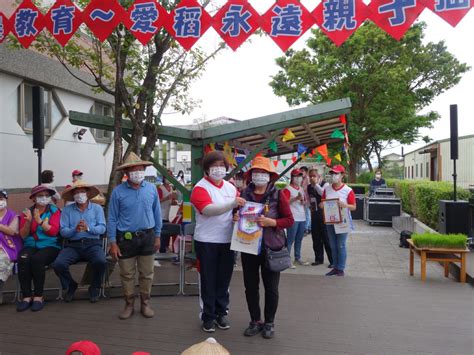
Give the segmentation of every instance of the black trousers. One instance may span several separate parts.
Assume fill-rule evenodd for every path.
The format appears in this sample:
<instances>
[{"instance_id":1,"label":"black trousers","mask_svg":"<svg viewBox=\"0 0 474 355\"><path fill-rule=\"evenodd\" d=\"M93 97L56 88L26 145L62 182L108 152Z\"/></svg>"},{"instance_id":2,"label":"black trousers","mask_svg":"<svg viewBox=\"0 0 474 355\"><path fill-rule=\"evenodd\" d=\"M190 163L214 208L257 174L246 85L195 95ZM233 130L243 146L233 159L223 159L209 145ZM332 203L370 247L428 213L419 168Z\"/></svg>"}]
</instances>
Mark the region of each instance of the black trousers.
<instances>
[{"instance_id":1,"label":"black trousers","mask_svg":"<svg viewBox=\"0 0 474 355\"><path fill-rule=\"evenodd\" d=\"M210 243L195 241L195 249L197 258L199 262L200 290L201 316L202 321L207 322L227 314L230 299L229 288L234 266L234 253L230 248L230 243Z\"/></svg>"},{"instance_id":2,"label":"black trousers","mask_svg":"<svg viewBox=\"0 0 474 355\"><path fill-rule=\"evenodd\" d=\"M155 234L153 228L145 231L134 233L131 239L125 239L125 233L123 232L117 231L117 235L116 239L122 255L119 259L124 259L139 256L147 256L151 255L155 253L154 247L155 239Z\"/></svg>"},{"instance_id":3,"label":"black trousers","mask_svg":"<svg viewBox=\"0 0 474 355\"><path fill-rule=\"evenodd\" d=\"M252 322L256 322L261 320L261 314L259 292L259 288L260 280L259 276L261 272L265 293L265 300L264 311L265 323L273 323L278 306L279 296L279 289L280 272L273 272L266 268L265 263L265 253L263 250L260 255L254 255L245 253L241 253L242 264L244 281L246 298L249 311Z\"/></svg>"},{"instance_id":4,"label":"black trousers","mask_svg":"<svg viewBox=\"0 0 474 355\"><path fill-rule=\"evenodd\" d=\"M317 211L312 213L312 219L311 228L312 234L313 248L315 256L315 261L323 263L324 261L324 249L328 257L329 263L332 264L332 254L326 227L323 221L323 213L321 209Z\"/></svg>"},{"instance_id":5,"label":"black trousers","mask_svg":"<svg viewBox=\"0 0 474 355\"><path fill-rule=\"evenodd\" d=\"M18 265L19 271L18 275L23 297L30 297L32 296L39 297L43 296L43 292L45 279L45 267L54 262L60 251L58 248L50 247L39 249L31 247L26 247L21 250L18 260ZM34 293L33 295L31 284L33 280L34 287Z\"/></svg>"}]
</instances>

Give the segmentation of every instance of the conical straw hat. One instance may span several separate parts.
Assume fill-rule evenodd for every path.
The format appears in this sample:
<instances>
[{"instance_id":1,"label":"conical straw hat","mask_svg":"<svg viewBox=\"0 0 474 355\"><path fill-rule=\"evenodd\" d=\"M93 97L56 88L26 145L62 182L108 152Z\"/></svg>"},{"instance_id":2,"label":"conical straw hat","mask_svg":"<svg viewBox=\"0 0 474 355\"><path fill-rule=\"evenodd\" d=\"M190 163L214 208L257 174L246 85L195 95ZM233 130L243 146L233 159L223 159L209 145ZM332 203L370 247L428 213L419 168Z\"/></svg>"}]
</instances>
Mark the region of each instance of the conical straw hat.
<instances>
[{"instance_id":1,"label":"conical straw hat","mask_svg":"<svg viewBox=\"0 0 474 355\"><path fill-rule=\"evenodd\" d=\"M184 351L183 350L182 355L230 355L230 352L217 342L214 338L211 337L206 340L200 343L193 345Z\"/></svg>"},{"instance_id":2,"label":"conical straw hat","mask_svg":"<svg viewBox=\"0 0 474 355\"><path fill-rule=\"evenodd\" d=\"M74 201L74 190L78 189L79 188L86 188L87 190L88 199L90 200L100 194L100 190L95 186L91 184L89 184L82 180L78 180L71 186L70 186L63 191L62 195L62 199L66 201Z\"/></svg>"},{"instance_id":3,"label":"conical straw hat","mask_svg":"<svg viewBox=\"0 0 474 355\"><path fill-rule=\"evenodd\" d=\"M139 166L146 166L153 165L153 163L149 161L144 161L139 158L134 152L130 152L126 158L125 159L122 165L118 166L116 170L122 170L130 167Z\"/></svg>"}]
</instances>

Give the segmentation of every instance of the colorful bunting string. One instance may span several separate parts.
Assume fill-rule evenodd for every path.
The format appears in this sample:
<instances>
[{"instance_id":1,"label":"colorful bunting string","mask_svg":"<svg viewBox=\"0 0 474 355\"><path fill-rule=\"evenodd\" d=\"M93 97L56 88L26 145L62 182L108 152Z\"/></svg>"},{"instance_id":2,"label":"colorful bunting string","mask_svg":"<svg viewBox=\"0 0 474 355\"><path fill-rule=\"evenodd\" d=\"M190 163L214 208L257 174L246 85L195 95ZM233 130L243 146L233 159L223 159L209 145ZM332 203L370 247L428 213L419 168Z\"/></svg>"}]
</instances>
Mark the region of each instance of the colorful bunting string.
<instances>
[{"instance_id":1,"label":"colorful bunting string","mask_svg":"<svg viewBox=\"0 0 474 355\"><path fill-rule=\"evenodd\" d=\"M334 158L340 162L342 161L341 157L342 156L338 153L334 155Z\"/></svg>"},{"instance_id":2,"label":"colorful bunting string","mask_svg":"<svg viewBox=\"0 0 474 355\"><path fill-rule=\"evenodd\" d=\"M285 142L289 140L294 139L296 137L293 132L289 129L285 129L283 132L283 134L282 141Z\"/></svg>"},{"instance_id":3,"label":"colorful bunting string","mask_svg":"<svg viewBox=\"0 0 474 355\"><path fill-rule=\"evenodd\" d=\"M304 154L307 150L308 148L302 144L300 142L297 146L297 151L299 156L300 155Z\"/></svg>"},{"instance_id":4,"label":"colorful bunting string","mask_svg":"<svg viewBox=\"0 0 474 355\"><path fill-rule=\"evenodd\" d=\"M337 139L344 139L345 137L345 136L339 129L335 129L331 135L330 138Z\"/></svg>"},{"instance_id":5,"label":"colorful bunting string","mask_svg":"<svg viewBox=\"0 0 474 355\"><path fill-rule=\"evenodd\" d=\"M276 141L275 140L271 141L268 145L268 146L272 151L276 153L278 150L278 145Z\"/></svg>"}]
</instances>

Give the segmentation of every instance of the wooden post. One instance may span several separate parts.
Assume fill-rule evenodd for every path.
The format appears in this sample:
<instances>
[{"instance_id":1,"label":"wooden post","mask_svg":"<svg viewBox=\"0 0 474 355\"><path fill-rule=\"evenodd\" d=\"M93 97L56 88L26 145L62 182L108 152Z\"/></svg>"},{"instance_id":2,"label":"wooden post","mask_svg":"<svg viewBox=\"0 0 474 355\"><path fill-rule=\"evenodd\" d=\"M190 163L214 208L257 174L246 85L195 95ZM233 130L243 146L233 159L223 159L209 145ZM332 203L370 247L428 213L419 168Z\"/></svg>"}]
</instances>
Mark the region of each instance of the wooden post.
<instances>
[{"instance_id":1,"label":"wooden post","mask_svg":"<svg viewBox=\"0 0 474 355\"><path fill-rule=\"evenodd\" d=\"M410 253L410 257L409 268L410 276L413 276L414 274L414 250L412 245L411 244L409 249Z\"/></svg>"},{"instance_id":2,"label":"wooden post","mask_svg":"<svg viewBox=\"0 0 474 355\"><path fill-rule=\"evenodd\" d=\"M421 253L421 279L422 281L426 281L426 251L422 250Z\"/></svg>"},{"instance_id":3,"label":"wooden post","mask_svg":"<svg viewBox=\"0 0 474 355\"><path fill-rule=\"evenodd\" d=\"M444 275L445 277L449 277L449 262L444 262Z\"/></svg>"},{"instance_id":4,"label":"wooden post","mask_svg":"<svg viewBox=\"0 0 474 355\"><path fill-rule=\"evenodd\" d=\"M465 283L466 281L466 252L462 252L464 253L461 253L461 264L460 277L460 281L461 283Z\"/></svg>"}]
</instances>

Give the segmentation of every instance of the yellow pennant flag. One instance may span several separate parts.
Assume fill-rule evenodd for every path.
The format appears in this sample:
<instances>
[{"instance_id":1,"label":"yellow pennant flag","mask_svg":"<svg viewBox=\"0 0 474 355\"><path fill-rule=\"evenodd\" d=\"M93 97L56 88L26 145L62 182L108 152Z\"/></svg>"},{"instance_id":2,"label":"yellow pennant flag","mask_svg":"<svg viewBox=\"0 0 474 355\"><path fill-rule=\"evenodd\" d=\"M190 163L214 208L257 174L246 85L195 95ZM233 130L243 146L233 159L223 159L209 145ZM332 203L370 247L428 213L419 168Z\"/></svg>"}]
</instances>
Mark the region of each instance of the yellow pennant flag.
<instances>
[{"instance_id":1,"label":"yellow pennant flag","mask_svg":"<svg viewBox=\"0 0 474 355\"><path fill-rule=\"evenodd\" d=\"M283 138L282 136L282 141L285 142L289 140L294 139L295 137L294 133L289 129L285 129L283 133L284 133Z\"/></svg>"},{"instance_id":2,"label":"yellow pennant flag","mask_svg":"<svg viewBox=\"0 0 474 355\"><path fill-rule=\"evenodd\" d=\"M341 158L340 154L338 153L334 155L334 158L340 162L341 162L342 159Z\"/></svg>"}]
</instances>

